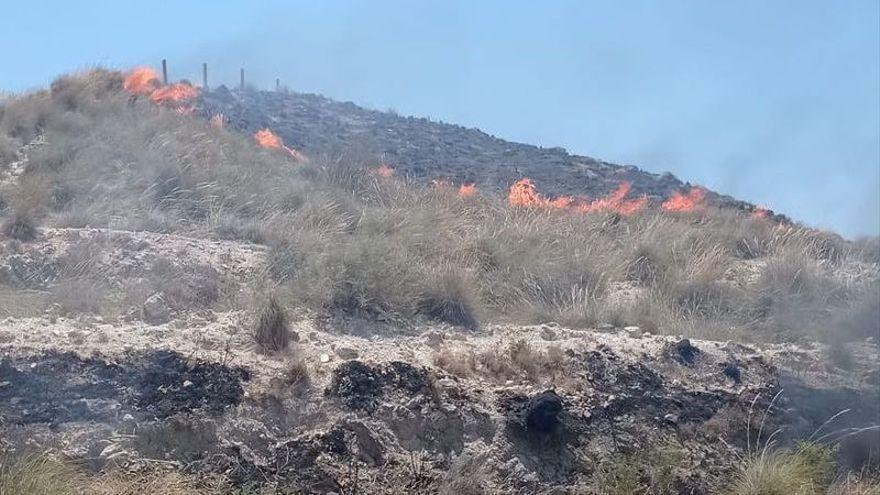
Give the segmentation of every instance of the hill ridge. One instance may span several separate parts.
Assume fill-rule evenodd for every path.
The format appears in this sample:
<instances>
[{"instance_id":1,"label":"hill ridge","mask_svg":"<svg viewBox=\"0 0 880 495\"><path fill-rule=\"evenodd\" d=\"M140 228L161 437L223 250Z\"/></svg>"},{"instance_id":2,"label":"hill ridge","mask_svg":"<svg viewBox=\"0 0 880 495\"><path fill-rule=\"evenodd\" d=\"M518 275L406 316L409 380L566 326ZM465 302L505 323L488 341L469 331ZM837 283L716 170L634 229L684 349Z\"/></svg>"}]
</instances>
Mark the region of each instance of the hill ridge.
<instances>
[{"instance_id":1,"label":"hill ridge","mask_svg":"<svg viewBox=\"0 0 880 495\"><path fill-rule=\"evenodd\" d=\"M622 165L571 153L561 147L546 147L505 140L478 128L366 108L349 101L343 102L316 94L287 91L233 90L220 86L200 95L198 111L205 119L221 113L235 130L251 134L268 127L296 149L306 154L358 152L378 163L382 161L394 167L398 173L421 182L443 179L461 183L475 182L483 190L503 193L518 179L530 177L542 193L550 196L579 195L595 198L607 195L624 181L631 183L633 195L646 195L657 203L692 185L669 172L653 173L632 165ZM757 207L753 204L711 191L708 198L716 205L752 211Z\"/></svg>"}]
</instances>

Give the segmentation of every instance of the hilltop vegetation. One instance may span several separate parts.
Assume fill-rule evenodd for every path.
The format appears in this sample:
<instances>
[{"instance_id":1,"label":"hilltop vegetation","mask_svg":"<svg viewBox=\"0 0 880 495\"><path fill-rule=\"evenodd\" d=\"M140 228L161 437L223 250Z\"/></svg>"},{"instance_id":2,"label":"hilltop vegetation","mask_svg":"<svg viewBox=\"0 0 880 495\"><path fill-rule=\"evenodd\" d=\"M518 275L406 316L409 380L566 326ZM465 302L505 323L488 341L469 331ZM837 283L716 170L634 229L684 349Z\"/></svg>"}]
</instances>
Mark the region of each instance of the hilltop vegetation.
<instances>
[{"instance_id":1,"label":"hilltop vegetation","mask_svg":"<svg viewBox=\"0 0 880 495\"><path fill-rule=\"evenodd\" d=\"M237 240L269 246L267 276L251 292L273 291L292 304L316 312L371 318L402 324L425 318L473 328L487 322L554 322L575 327L637 325L650 332L767 341L807 338L853 340L878 334L877 241L848 242L833 234L722 210L677 214L647 211L628 217L608 213L576 214L510 205L489 193L461 198L452 190L426 187L369 172L379 161L355 150L298 164L287 154L257 146L252 139L124 92L120 73L98 70L57 79L48 90L9 98L0 109L0 158L9 178L1 188L5 235L26 242L38 235L37 227L94 227ZM102 290L100 273L89 273L89 263L64 271L57 284L98 298L92 307L111 312L121 298L129 302L139 296ZM197 302L207 305L246 305L249 299L215 290ZM25 153L27 166L18 171L15 166Z\"/></svg>"}]
</instances>

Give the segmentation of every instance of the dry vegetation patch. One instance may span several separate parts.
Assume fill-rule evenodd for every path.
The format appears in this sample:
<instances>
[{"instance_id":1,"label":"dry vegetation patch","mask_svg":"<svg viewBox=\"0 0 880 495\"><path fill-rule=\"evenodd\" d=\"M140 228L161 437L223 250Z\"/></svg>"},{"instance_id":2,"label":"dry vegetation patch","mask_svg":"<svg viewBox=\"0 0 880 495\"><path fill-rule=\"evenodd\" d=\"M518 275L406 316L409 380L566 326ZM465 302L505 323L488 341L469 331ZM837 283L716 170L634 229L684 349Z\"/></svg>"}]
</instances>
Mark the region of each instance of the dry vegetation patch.
<instances>
[{"instance_id":1,"label":"dry vegetation patch","mask_svg":"<svg viewBox=\"0 0 880 495\"><path fill-rule=\"evenodd\" d=\"M39 139L40 145L29 150L24 170L15 187L4 186L3 234L7 238L32 243L44 226L82 226L168 233L268 245L267 273L286 302L318 312L370 318L403 324L420 319L435 320L475 330L487 322L555 322L574 327L592 327L600 324L639 325L661 333L771 341L838 335L847 340L877 335L877 276L843 282L834 274L856 263L878 263L877 240L852 243L834 235L794 225L780 225L730 210L675 215L650 210L627 218L603 212L585 215L508 205L488 193L460 199L455 193L372 174L380 159L356 152L296 164L287 155L258 147L248 138L123 93L119 73L99 69L58 79L50 89L10 98L2 103L0 142L7 161L17 147ZM177 308L211 306L228 292L211 271L200 269L186 282L163 288L167 301ZM86 299L100 301L105 288L90 275L68 277L56 290L59 300L74 311L98 311L96 305L67 302L70 294L92 294ZM733 267L758 267L757 280L729 279ZM622 302L613 289L623 283L634 285L637 295ZM165 280L179 278L165 270Z\"/></svg>"}]
</instances>

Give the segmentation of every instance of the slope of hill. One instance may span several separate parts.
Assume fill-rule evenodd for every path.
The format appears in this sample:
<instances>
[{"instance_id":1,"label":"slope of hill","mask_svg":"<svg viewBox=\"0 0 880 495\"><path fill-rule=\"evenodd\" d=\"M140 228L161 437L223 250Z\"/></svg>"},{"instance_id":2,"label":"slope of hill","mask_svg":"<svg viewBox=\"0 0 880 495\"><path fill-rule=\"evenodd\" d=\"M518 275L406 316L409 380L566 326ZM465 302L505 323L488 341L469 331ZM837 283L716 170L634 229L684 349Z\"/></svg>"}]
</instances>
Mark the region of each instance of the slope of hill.
<instances>
[{"instance_id":1,"label":"slope of hill","mask_svg":"<svg viewBox=\"0 0 880 495\"><path fill-rule=\"evenodd\" d=\"M469 194L385 176L344 143L313 145L308 163L269 134L240 133L221 118L207 121L194 115L197 89L152 83L142 92L118 72L99 70L57 79L50 89L9 98L0 105L0 339L0 493L232 493L653 494L756 493L805 493L877 488L869 473L878 467L880 358L880 253L876 242L854 243L824 232L709 205L684 211L555 208L546 200L513 204L496 194Z\"/></svg>"},{"instance_id":2,"label":"slope of hill","mask_svg":"<svg viewBox=\"0 0 880 495\"><path fill-rule=\"evenodd\" d=\"M223 86L200 95L199 111L205 118L221 113L236 130L250 134L267 127L283 138L285 142L309 156L324 153L357 153L370 160L390 164L402 175L425 183L439 179L460 183L475 183L483 190L505 194L511 184L524 177L530 177L541 191L549 196L580 195L596 198L607 195L625 181L632 184L633 195L646 195L657 203L690 186L670 174L653 174L631 166L621 166L588 157L568 154L563 148L545 148L502 140L480 130L425 119L366 109L349 102L337 102L321 96L303 93L229 90ZM755 206L728 197L711 193L714 203L751 211Z\"/></svg>"}]
</instances>

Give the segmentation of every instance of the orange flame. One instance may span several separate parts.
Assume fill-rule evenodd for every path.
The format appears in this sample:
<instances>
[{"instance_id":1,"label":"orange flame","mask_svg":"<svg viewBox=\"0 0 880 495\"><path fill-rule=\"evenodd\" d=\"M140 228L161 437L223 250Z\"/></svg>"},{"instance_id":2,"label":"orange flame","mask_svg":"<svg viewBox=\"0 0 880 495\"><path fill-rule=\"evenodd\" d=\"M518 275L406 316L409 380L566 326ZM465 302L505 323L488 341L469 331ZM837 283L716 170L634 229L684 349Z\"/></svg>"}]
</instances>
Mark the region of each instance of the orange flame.
<instances>
[{"instance_id":1,"label":"orange flame","mask_svg":"<svg viewBox=\"0 0 880 495\"><path fill-rule=\"evenodd\" d=\"M540 207L548 205L548 201L539 194L536 187L529 178L523 178L512 184L509 191L508 200L512 206L535 207Z\"/></svg>"},{"instance_id":2,"label":"orange flame","mask_svg":"<svg viewBox=\"0 0 880 495\"><path fill-rule=\"evenodd\" d=\"M753 210L751 214L753 218L765 219L769 219L772 214L771 210L760 206L756 206Z\"/></svg>"},{"instance_id":3,"label":"orange flame","mask_svg":"<svg viewBox=\"0 0 880 495\"><path fill-rule=\"evenodd\" d=\"M188 101L198 96L199 92L199 88L195 87L188 83L182 82L158 88L150 94L150 99L156 103L179 103Z\"/></svg>"},{"instance_id":4,"label":"orange flame","mask_svg":"<svg viewBox=\"0 0 880 495\"><path fill-rule=\"evenodd\" d=\"M284 144L282 138L271 131L267 128L265 128L258 131L254 134L254 137L260 146L272 149L284 149Z\"/></svg>"},{"instance_id":5,"label":"orange flame","mask_svg":"<svg viewBox=\"0 0 880 495\"><path fill-rule=\"evenodd\" d=\"M371 170L374 174L384 178L392 178L395 174L395 169L387 164L383 164L378 167L374 168Z\"/></svg>"},{"instance_id":6,"label":"orange flame","mask_svg":"<svg viewBox=\"0 0 880 495\"><path fill-rule=\"evenodd\" d=\"M459 197L463 198L467 198L476 195L478 191L477 186L473 183L468 183L460 185L458 192Z\"/></svg>"},{"instance_id":7,"label":"orange flame","mask_svg":"<svg viewBox=\"0 0 880 495\"><path fill-rule=\"evenodd\" d=\"M127 91L134 94L150 94L160 86L160 82L156 71L148 67L139 67L132 70L125 78L123 84L123 88Z\"/></svg>"},{"instance_id":8,"label":"orange flame","mask_svg":"<svg viewBox=\"0 0 880 495\"><path fill-rule=\"evenodd\" d=\"M580 213L591 213L601 211L609 211L628 216L633 215L643 210L648 205L648 198L644 196L635 199L627 200L626 197L631 189L631 184L625 181L620 184L617 189L604 198L589 201L587 198L575 196L560 196L553 199L545 198L539 194L536 187L529 178L525 178L516 182L511 186L508 198L509 203L514 206L543 207L567 210Z\"/></svg>"},{"instance_id":9,"label":"orange flame","mask_svg":"<svg viewBox=\"0 0 880 495\"><path fill-rule=\"evenodd\" d=\"M595 200L585 205L581 205L578 209L583 212L587 213L599 211L612 211L626 216L630 216L640 212L646 208L648 203L648 198L644 195L635 199L627 200L626 197L630 192L632 187L630 182L624 180L614 191L604 198Z\"/></svg>"},{"instance_id":10,"label":"orange flame","mask_svg":"<svg viewBox=\"0 0 880 495\"><path fill-rule=\"evenodd\" d=\"M165 86L161 85L156 71L148 67L138 67L131 71L123 81L123 88L130 93L137 95L149 95L150 99L155 103L168 105L174 107L180 114L190 114L196 109L193 105L183 105L198 96L200 90L186 81Z\"/></svg>"},{"instance_id":11,"label":"orange flame","mask_svg":"<svg viewBox=\"0 0 880 495\"><path fill-rule=\"evenodd\" d=\"M295 161L304 162L309 161L308 157L302 153L285 145L282 138L267 128L265 128L258 131L253 136L260 146L270 149L284 150L285 151L292 156Z\"/></svg>"},{"instance_id":12,"label":"orange flame","mask_svg":"<svg viewBox=\"0 0 880 495\"><path fill-rule=\"evenodd\" d=\"M663 210L671 212L691 212L705 209L705 201L707 190L699 186L694 186L685 194L679 191L676 192L660 206Z\"/></svg>"}]
</instances>

